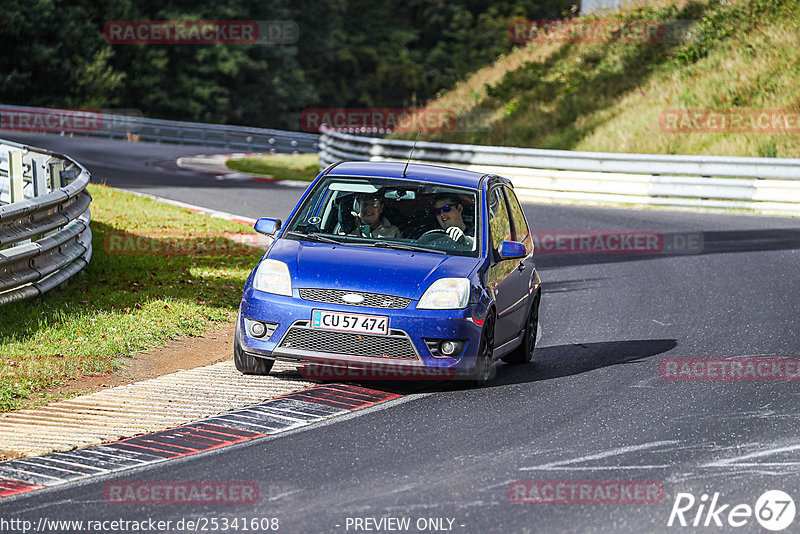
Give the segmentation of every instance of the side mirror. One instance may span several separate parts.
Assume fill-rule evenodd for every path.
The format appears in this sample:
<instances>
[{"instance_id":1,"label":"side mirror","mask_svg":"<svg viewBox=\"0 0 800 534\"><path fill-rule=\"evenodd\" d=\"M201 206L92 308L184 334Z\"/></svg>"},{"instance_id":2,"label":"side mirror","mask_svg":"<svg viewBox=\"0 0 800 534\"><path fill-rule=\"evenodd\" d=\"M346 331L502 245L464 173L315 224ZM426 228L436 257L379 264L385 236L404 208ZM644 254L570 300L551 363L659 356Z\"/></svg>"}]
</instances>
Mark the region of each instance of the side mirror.
<instances>
[{"instance_id":1,"label":"side mirror","mask_svg":"<svg viewBox=\"0 0 800 534\"><path fill-rule=\"evenodd\" d=\"M520 242L512 241L502 241L500 249L500 255L502 260L521 258L527 257L527 254L524 244Z\"/></svg>"},{"instance_id":2,"label":"side mirror","mask_svg":"<svg viewBox=\"0 0 800 534\"><path fill-rule=\"evenodd\" d=\"M271 236L279 230L280 230L282 223L280 219L266 218L259 218L254 225L254 229L258 232L262 234Z\"/></svg>"}]
</instances>

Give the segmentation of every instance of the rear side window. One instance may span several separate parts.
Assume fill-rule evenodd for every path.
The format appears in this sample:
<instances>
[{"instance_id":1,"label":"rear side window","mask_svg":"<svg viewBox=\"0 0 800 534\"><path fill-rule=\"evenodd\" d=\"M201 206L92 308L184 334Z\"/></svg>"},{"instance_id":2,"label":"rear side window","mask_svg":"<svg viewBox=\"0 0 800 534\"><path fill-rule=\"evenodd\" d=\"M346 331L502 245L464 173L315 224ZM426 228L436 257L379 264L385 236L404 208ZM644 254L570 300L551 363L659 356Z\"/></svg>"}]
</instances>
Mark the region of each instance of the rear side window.
<instances>
[{"instance_id":1,"label":"rear side window","mask_svg":"<svg viewBox=\"0 0 800 534\"><path fill-rule=\"evenodd\" d=\"M511 214L511 218L513 226L512 233L512 240L522 242L526 248L526 252L530 254L532 250L532 240L528 226L521 206L514 192L509 188L505 189Z\"/></svg>"},{"instance_id":2,"label":"rear side window","mask_svg":"<svg viewBox=\"0 0 800 534\"><path fill-rule=\"evenodd\" d=\"M496 187L489 192L488 199L489 223L493 247L496 249L502 241L511 241L512 229L502 189L501 187Z\"/></svg>"}]
</instances>

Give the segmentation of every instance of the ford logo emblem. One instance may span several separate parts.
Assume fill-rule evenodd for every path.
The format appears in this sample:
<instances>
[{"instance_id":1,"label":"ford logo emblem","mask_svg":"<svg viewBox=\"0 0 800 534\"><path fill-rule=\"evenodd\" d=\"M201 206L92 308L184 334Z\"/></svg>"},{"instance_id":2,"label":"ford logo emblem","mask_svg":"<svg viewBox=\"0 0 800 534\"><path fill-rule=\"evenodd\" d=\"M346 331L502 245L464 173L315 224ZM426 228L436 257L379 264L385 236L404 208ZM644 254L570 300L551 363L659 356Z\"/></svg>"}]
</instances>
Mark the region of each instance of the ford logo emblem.
<instances>
[{"instance_id":1,"label":"ford logo emblem","mask_svg":"<svg viewBox=\"0 0 800 534\"><path fill-rule=\"evenodd\" d=\"M349 293L344 295L341 297L343 301L352 304L358 304L363 303L365 299L362 295L353 293Z\"/></svg>"}]
</instances>

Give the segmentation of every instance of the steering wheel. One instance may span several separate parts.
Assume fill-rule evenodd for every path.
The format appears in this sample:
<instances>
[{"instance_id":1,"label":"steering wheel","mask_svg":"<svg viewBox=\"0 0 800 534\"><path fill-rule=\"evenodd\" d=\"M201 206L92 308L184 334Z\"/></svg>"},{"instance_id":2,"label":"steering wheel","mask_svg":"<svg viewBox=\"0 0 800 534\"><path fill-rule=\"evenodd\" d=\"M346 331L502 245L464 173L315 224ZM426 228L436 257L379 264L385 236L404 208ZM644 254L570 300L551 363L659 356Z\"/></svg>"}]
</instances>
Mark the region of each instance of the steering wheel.
<instances>
[{"instance_id":1,"label":"steering wheel","mask_svg":"<svg viewBox=\"0 0 800 534\"><path fill-rule=\"evenodd\" d=\"M452 240L445 230L441 229L433 229L424 233L416 240L420 243L430 243L446 238L447 240L452 242Z\"/></svg>"}]
</instances>

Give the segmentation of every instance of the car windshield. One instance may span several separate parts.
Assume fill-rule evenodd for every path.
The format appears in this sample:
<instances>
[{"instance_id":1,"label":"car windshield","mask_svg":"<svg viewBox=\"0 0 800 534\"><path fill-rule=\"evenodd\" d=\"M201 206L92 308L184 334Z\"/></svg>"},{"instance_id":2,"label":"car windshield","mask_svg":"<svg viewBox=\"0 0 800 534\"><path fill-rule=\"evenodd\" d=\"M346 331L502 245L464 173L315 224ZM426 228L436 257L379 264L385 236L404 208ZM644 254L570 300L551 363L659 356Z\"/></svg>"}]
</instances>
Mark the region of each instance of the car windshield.
<instances>
[{"instance_id":1,"label":"car windshield","mask_svg":"<svg viewBox=\"0 0 800 534\"><path fill-rule=\"evenodd\" d=\"M344 245L369 246L474 257L478 256L477 222L476 209L477 191L473 190L402 179L325 176L305 200L289 223L284 234L287 238L330 242L334 240Z\"/></svg>"}]
</instances>

